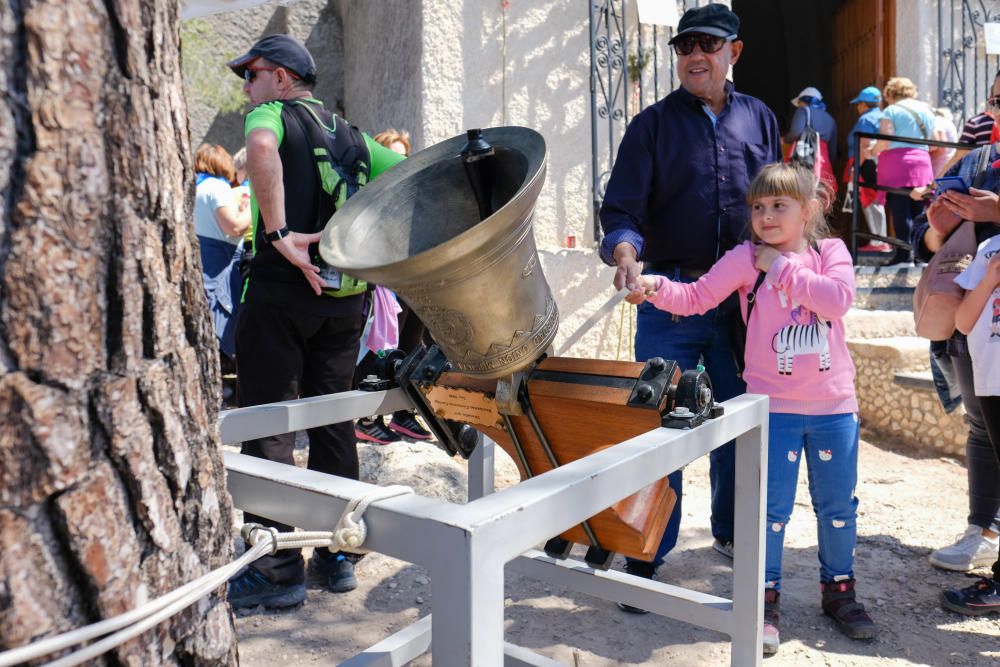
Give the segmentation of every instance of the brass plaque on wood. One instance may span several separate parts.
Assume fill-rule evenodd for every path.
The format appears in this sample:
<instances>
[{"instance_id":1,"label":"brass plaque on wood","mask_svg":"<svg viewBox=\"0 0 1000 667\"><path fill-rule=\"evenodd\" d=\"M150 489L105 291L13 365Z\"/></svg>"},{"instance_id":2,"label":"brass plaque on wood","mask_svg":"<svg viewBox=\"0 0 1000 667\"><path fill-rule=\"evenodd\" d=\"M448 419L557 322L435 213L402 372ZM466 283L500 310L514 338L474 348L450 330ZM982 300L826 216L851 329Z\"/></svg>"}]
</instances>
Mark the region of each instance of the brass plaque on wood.
<instances>
[{"instance_id":1,"label":"brass plaque on wood","mask_svg":"<svg viewBox=\"0 0 1000 667\"><path fill-rule=\"evenodd\" d=\"M428 402L439 417L467 424L503 428L500 415L492 395L479 392L435 385L423 390L425 396Z\"/></svg>"}]
</instances>

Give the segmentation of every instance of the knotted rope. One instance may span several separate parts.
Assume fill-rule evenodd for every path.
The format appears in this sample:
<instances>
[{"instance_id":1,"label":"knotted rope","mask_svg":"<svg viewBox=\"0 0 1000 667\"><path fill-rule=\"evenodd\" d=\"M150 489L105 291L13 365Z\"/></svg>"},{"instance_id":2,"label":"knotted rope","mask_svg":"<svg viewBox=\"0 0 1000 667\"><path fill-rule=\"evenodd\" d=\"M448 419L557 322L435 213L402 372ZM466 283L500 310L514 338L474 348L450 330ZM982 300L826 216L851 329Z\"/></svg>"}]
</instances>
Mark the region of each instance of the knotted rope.
<instances>
[{"instance_id":1,"label":"knotted rope","mask_svg":"<svg viewBox=\"0 0 1000 667\"><path fill-rule=\"evenodd\" d=\"M415 493L410 487L395 485L386 487L377 487L349 501L334 530L305 532L279 533L275 528L253 523L245 524L240 533L250 547L241 557L135 609L114 617L24 646L0 653L0 667L9 667L38 658L105 635L109 635L97 642L49 663L44 667L72 667L97 657L173 616L200 599L210 594L249 564L266 555L275 555L279 549L310 547L328 547L334 550L367 553L363 546L367 536L367 528L363 516L368 506L378 501Z\"/></svg>"}]
</instances>

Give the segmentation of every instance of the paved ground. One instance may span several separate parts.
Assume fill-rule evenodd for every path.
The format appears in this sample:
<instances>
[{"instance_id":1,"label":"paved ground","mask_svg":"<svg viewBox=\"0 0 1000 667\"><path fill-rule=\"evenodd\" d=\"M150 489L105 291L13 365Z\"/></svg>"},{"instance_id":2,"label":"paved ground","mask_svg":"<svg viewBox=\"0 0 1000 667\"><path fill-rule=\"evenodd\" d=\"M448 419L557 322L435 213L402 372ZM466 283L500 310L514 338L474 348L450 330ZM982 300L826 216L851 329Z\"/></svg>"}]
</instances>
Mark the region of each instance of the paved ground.
<instances>
[{"instance_id":1,"label":"paved ground","mask_svg":"<svg viewBox=\"0 0 1000 667\"><path fill-rule=\"evenodd\" d=\"M940 610L936 600L940 589L970 584L964 575L937 571L926 563L927 553L951 540L964 529L967 508L965 472L960 461L922 457L863 442L860 460L860 506L857 569L860 595L879 625L880 637L872 643L857 643L842 637L820 611L814 521L802 473L795 513L787 531L781 651L764 662L769 665L1000 665L1000 618L968 619ZM625 615L609 602L555 588L534 580L512 577L507 581L506 639L573 666L729 664L728 638L662 617ZM236 619L243 666L335 664L430 612L431 584L423 569L380 555L370 555L358 565L359 590L335 596L313 581L306 605L285 613L252 612ZM732 586L729 561L712 550L708 522L707 458L690 465L686 473L684 519L679 546L659 574L662 580L728 597ZM454 499L461 495L462 466L425 447L403 444L382 448L365 448L363 474L382 483L404 483ZM430 665L427 655L412 664Z\"/></svg>"}]
</instances>

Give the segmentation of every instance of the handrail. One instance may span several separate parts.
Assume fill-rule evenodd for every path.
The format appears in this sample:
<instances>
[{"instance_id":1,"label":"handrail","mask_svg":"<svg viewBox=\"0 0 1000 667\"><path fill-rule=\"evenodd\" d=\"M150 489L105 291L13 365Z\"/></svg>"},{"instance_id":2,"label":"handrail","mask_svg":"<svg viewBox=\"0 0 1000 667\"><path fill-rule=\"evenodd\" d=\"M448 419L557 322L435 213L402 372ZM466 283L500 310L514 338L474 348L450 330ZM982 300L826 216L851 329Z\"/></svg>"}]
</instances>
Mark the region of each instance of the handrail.
<instances>
[{"instance_id":1,"label":"handrail","mask_svg":"<svg viewBox=\"0 0 1000 667\"><path fill-rule=\"evenodd\" d=\"M853 260L857 261L857 237L862 233L858 231L861 213L860 200L860 190L862 186L860 178L860 148L862 139L890 141L925 146L951 148L958 150L973 150L978 146L974 145L928 139L922 139L877 133L855 132L853 136L853 153L855 157L852 167L852 207L850 245L850 250ZM882 186L875 184L864 184L863 187L873 190L908 196L914 188L901 188ZM894 246L911 249L913 243L894 239L889 241Z\"/></svg>"}]
</instances>

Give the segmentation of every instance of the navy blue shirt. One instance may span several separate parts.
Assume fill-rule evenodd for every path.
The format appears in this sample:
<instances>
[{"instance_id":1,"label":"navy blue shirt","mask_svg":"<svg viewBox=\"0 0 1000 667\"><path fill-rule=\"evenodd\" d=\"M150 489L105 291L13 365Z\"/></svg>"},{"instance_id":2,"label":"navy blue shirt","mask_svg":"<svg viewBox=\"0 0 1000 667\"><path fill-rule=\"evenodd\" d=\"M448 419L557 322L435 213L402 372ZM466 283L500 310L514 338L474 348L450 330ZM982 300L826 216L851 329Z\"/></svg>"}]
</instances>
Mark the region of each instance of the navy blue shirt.
<instances>
[{"instance_id":1,"label":"navy blue shirt","mask_svg":"<svg viewBox=\"0 0 1000 667\"><path fill-rule=\"evenodd\" d=\"M611 266L614 247L622 241L632 243L642 260L672 263L686 269L708 270L721 255L748 237L750 215L745 196L750 182L764 165L781 160L781 137L775 116L761 100L735 92L731 81L726 83L727 103L714 120L701 100L680 87L637 115L630 123L621 142L599 215L605 236L600 249L601 259Z\"/></svg>"}]
</instances>

